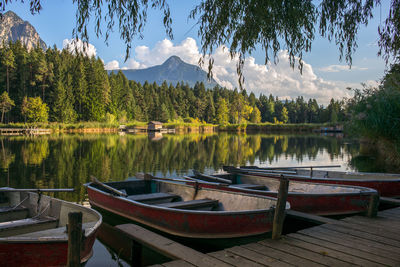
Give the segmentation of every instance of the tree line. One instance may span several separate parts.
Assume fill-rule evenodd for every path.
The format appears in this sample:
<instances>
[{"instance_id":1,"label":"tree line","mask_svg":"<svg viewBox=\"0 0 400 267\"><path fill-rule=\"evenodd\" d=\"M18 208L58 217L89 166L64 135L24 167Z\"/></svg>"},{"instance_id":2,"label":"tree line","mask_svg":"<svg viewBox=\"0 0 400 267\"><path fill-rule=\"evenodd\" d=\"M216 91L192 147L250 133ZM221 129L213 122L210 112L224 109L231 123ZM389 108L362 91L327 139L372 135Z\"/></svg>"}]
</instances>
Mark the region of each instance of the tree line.
<instances>
[{"instance_id":1,"label":"tree line","mask_svg":"<svg viewBox=\"0 0 400 267\"><path fill-rule=\"evenodd\" d=\"M104 64L100 58L90 57L64 49L59 51L56 46L43 51L40 47L29 50L18 41L14 43L3 44L0 50L0 107L2 122L41 122L52 121L64 123L73 123L79 121L98 121L111 122L144 121L156 120L164 122L169 121L197 121L220 124L253 122L290 123L318 123L343 121L345 117L344 102L332 99L327 107L318 104L315 99L305 100L301 95L296 99L283 101L271 95L261 95L257 98L252 91L249 95L245 90L231 90L217 86L207 90L203 83L196 83L193 89L183 82L173 85L165 82L160 85L146 82L142 84L128 80L121 71L108 73L104 68Z\"/></svg>"}]
</instances>

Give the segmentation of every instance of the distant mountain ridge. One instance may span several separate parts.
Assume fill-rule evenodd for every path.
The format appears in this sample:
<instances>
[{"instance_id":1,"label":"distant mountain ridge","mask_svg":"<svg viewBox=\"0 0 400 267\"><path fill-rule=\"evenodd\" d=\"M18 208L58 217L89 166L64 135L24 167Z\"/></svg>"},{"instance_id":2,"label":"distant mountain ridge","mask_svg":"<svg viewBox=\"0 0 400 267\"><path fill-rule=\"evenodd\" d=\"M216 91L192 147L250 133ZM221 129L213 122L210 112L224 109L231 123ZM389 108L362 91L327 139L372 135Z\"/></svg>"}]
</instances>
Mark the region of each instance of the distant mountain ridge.
<instances>
[{"instance_id":1,"label":"distant mountain ridge","mask_svg":"<svg viewBox=\"0 0 400 267\"><path fill-rule=\"evenodd\" d=\"M4 13L0 19L0 46L3 42L8 43L9 41L14 42L20 40L22 44L26 45L29 51L33 48L38 44L41 48L45 50L47 46L46 46L45 42L41 39L35 28L27 21L22 20L19 16L12 11L8 11Z\"/></svg>"},{"instance_id":2,"label":"distant mountain ridge","mask_svg":"<svg viewBox=\"0 0 400 267\"><path fill-rule=\"evenodd\" d=\"M207 73L195 65L189 64L183 61L177 56L170 56L163 64L151 67L144 69L133 69L121 70L127 78L127 79L142 83L143 84L146 80L150 83L156 82L158 84L162 84L165 80L168 84L172 83L174 85L178 83L186 83L192 87L198 82L203 82L206 88L213 88L219 84L213 79L208 82ZM114 70L115 73L119 70Z\"/></svg>"}]
</instances>

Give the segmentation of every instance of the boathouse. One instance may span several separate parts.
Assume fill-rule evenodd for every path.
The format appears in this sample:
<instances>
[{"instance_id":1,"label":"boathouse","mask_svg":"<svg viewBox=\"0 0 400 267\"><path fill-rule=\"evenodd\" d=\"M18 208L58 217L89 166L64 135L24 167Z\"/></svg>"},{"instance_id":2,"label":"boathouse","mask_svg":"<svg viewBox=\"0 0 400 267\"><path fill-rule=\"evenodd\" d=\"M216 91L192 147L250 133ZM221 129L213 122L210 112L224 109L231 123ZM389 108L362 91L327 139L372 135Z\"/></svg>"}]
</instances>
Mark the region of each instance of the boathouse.
<instances>
[{"instance_id":1,"label":"boathouse","mask_svg":"<svg viewBox=\"0 0 400 267\"><path fill-rule=\"evenodd\" d=\"M157 121L150 121L148 124L148 131L160 131L162 128L162 123Z\"/></svg>"}]
</instances>

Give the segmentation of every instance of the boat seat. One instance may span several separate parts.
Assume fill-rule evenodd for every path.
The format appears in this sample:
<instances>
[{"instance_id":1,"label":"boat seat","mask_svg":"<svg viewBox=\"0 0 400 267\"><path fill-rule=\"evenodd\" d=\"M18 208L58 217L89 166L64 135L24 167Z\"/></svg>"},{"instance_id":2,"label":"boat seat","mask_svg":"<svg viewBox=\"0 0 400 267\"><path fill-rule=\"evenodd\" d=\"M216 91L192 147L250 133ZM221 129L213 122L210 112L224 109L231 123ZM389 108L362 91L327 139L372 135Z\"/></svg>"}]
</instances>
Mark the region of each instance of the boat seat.
<instances>
[{"instance_id":1,"label":"boat seat","mask_svg":"<svg viewBox=\"0 0 400 267\"><path fill-rule=\"evenodd\" d=\"M53 228L57 227L58 223L58 219L50 217L45 217L36 219L30 218L24 219L4 222L0 223L0 237L5 237L23 234L31 232L44 230Z\"/></svg>"},{"instance_id":2,"label":"boat seat","mask_svg":"<svg viewBox=\"0 0 400 267\"><path fill-rule=\"evenodd\" d=\"M251 184L235 184L234 187L237 187L245 189L258 190L267 190L267 187L263 185Z\"/></svg>"},{"instance_id":3,"label":"boat seat","mask_svg":"<svg viewBox=\"0 0 400 267\"><path fill-rule=\"evenodd\" d=\"M153 193L143 194L131 195L127 197L128 199L148 204L156 204L170 202L176 199L177 199L181 198L177 195L168 193L164 193L160 192L162 193Z\"/></svg>"},{"instance_id":4,"label":"boat seat","mask_svg":"<svg viewBox=\"0 0 400 267\"><path fill-rule=\"evenodd\" d=\"M206 199L196 199L198 200L182 201L174 202L158 204L158 206L179 209L190 209L195 210L193 209L200 210L211 210L218 205L218 200Z\"/></svg>"},{"instance_id":5,"label":"boat seat","mask_svg":"<svg viewBox=\"0 0 400 267\"><path fill-rule=\"evenodd\" d=\"M27 218L29 214L29 210L28 208L20 207L15 208L11 207L0 207L0 222L4 222L9 221L18 220Z\"/></svg>"}]
</instances>

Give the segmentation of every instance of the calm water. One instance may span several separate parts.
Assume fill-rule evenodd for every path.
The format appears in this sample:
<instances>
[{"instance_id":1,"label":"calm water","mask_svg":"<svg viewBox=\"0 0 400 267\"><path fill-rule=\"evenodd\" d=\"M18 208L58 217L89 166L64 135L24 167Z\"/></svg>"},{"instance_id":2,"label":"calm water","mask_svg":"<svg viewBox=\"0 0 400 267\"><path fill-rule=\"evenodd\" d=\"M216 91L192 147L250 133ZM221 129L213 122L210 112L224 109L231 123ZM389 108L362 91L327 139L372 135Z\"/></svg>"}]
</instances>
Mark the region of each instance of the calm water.
<instances>
[{"instance_id":1,"label":"calm water","mask_svg":"<svg viewBox=\"0 0 400 267\"><path fill-rule=\"evenodd\" d=\"M209 134L167 135L161 136L108 134L104 135L58 135L35 137L0 137L0 186L8 186L16 188L75 188L76 193L60 193L54 196L81 204L87 200L86 192L83 184L89 181L92 174L102 181L114 181L123 180L141 171L164 177L175 177L192 173L193 169L208 173L220 171L223 165L295 166L306 165L341 165L340 170L371 171L386 171L374 157L360 156L360 145L356 140L318 135L290 135L244 134L240 135L224 134ZM118 256L97 240L94 247L94 255L86 266L116 266Z\"/></svg>"}]
</instances>

